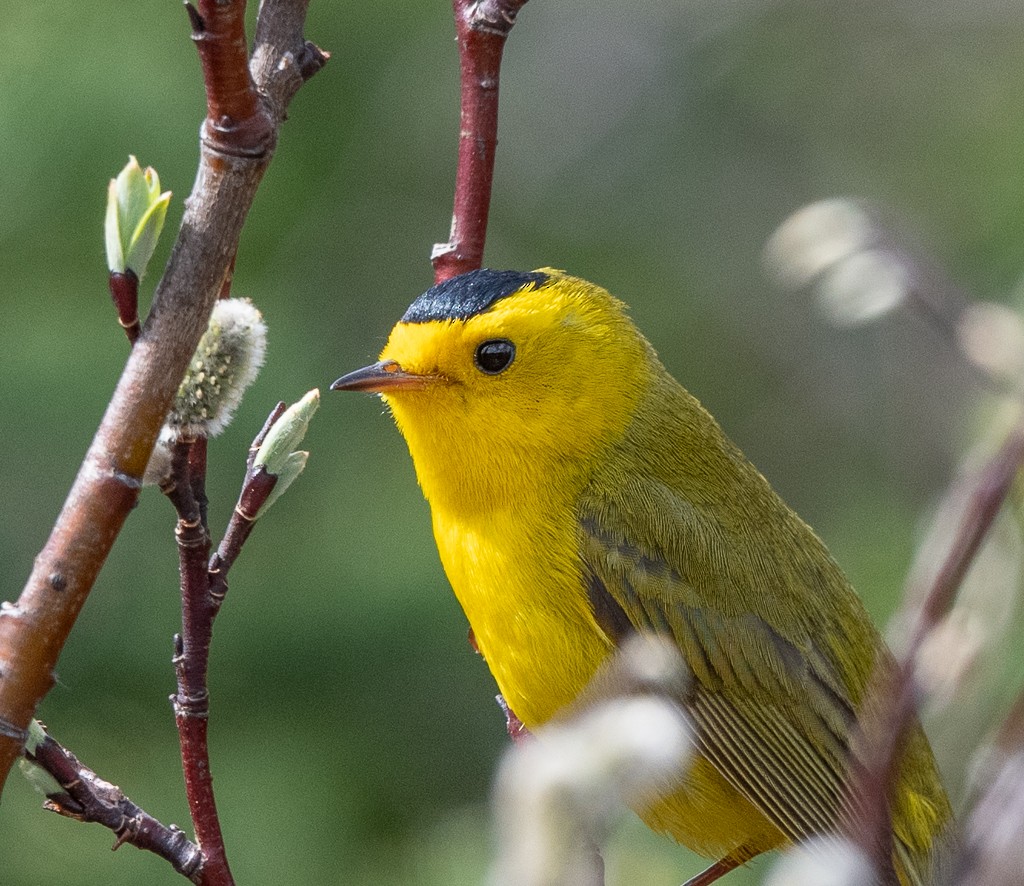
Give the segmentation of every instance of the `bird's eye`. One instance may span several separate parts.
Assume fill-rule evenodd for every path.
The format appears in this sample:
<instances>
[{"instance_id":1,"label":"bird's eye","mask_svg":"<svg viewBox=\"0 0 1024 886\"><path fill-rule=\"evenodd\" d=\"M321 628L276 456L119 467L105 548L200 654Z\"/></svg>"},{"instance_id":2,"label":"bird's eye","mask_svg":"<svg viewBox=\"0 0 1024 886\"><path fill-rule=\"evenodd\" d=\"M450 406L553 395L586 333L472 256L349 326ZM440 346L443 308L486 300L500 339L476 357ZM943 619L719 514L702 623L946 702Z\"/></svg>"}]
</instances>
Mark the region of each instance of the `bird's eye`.
<instances>
[{"instance_id":1,"label":"bird's eye","mask_svg":"<svg viewBox=\"0 0 1024 886\"><path fill-rule=\"evenodd\" d=\"M507 339L493 339L482 342L476 349L474 356L475 365L485 374L494 375L501 373L511 364L515 355L515 345Z\"/></svg>"}]
</instances>

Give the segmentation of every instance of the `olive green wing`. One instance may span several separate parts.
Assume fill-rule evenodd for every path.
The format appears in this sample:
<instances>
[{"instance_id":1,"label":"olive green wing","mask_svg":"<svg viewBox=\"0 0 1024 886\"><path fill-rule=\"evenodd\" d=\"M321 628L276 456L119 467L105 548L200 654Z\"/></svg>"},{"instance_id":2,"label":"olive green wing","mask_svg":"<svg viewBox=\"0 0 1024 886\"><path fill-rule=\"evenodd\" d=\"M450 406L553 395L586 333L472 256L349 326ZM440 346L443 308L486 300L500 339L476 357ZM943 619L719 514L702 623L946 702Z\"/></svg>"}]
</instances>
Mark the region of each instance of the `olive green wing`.
<instances>
[{"instance_id":1,"label":"olive green wing","mask_svg":"<svg viewBox=\"0 0 1024 886\"><path fill-rule=\"evenodd\" d=\"M835 637L814 637L814 625L784 621L772 607L795 589L752 586L775 578L784 584L787 567L765 561L755 539L745 540L698 512L667 514L651 507L668 489L635 489L640 513L653 516L640 523L622 507L605 502L583 506L580 516L581 557L596 620L610 639L617 641L630 631L654 631L671 636L683 654L693 674L693 687L686 703L696 723L699 749L726 780L794 842L832 828L844 807L844 784L850 731L856 711L835 656Z\"/></svg>"}]
</instances>

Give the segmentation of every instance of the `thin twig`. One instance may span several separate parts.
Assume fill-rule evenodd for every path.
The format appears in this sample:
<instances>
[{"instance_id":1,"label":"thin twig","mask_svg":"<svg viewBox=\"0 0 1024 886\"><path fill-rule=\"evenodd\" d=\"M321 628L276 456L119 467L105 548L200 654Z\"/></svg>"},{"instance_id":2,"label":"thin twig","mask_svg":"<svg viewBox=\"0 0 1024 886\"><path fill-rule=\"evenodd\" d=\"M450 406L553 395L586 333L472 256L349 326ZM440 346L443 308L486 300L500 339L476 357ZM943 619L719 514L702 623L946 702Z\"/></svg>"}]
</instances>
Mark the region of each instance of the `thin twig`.
<instances>
[{"instance_id":1,"label":"thin twig","mask_svg":"<svg viewBox=\"0 0 1024 886\"><path fill-rule=\"evenodd\" d=\"M178 512L176 535L179 552L182 605L182 630L175 638L174 663L178 690L171 698L179 740L187 797L197 841L202 848L202 881L205 886L229 886L233 884L214 795L208 740L209 705L208 670L214 622L227 593L227 574L252 530L258 512L277 482L277 477L253 465L256 450L284 409L283 402L276 406L247 454L246 473L239 499L217 552L210 556L211 543L205 520L205 439L180 441L173 446L171 474L162 488Z\"/></svg>"},{"instance_id":2,"label":"thin twig","mask_svg":"<svg viewBox=\"0 0 1024 886\"><path fill-rule=\"evenodd\" d=\"M527 0L453 0L453 5L460 61L461 104L458 160L452 221L449 242L434 245L431 258L437 283L482 266L492 186L497 136L500 69L505 42L519 12Z\"/></svg>"},{"instance_id":3,"label":"thin twig","mask_svg":"<svg viewBox=\"0 0 1024 886\"><path fill-rule=\"evenodd\" d=\"M851 778L850 793L856 813L855 819L847 823L851 837L872 859L878 873L892 877L892 836L890 806L907 737L917 710L919 688L916 676L917 656L924 642L953 604L959 588L1010 490L1024 460L1024 428L1024 424L1012 430L994 457L982 468L967 496L958 530L941 566L927 587L918 592L912 590L905 595L906 599L922 601L915 613L905 650L897 662L877 676L865 709L868 713L863 725L865 746Z\"/></svg>"},{"instance_id":4,"label":"thin twig","mask_svg":"<svg viewBox=\"0 0 1024 886\"><path fill-rule=\"evenodd\" d=\"M204 886L231 886L233 879L229 868L213 790L207 732L209 714L208 665L213 623L222 599L211 593L207 565L211 543L195 493L197 483L192 476L192 439L183 439L173 444L170 476L162 488L176 510L178 517L175 534L178 547L182 605L182 632L175 636L174 662L178 689L171 698L178 732L187 798L197 841L202 848ZM204 461L196 467L205 471Z\"/></svg>"},{"instance_id":5,"label":"thin twig","mask_svg":"<svg viewBox=\"0 0 1024 886\"><path fill-rule=\"evenodd\" d=\"M302 37L307 0L265 0L258 23L252 70L260 101L251 109L257 121L213 119L204 129L198 174L167 269L156 290L149 315L58 519L16 604L0 607L0 788L20 751L38 704L53 684L53 667L126 517L138 499L142 476L159 431L221 287L257 188L272 155L276 131L289 101L304 81L321 67L327 57ZM247 100L235 91L239 75L222 78L206 69L212 107L236 115ZM219 3L200 4L205 26L226 12ZM223 51L224 57L239 59L237 50ZM241 3L228 4L239 19ZM266 131L267 114L273 125Z\"/></svg>"},{"instance_id":6,"label":"thin twig","mask_svg":"<svg viewBox=\"0 0 1024 886\"><path fill-rule=\"evenodd\" d=\"M79 821L99 823L112 831L115 836L114 850L126 843L155 854L169 862L176 871L198 884L201 858L199 847L188 839L182 830L173 825L166 826L147 813L127 797L120 788L101 779L48 734L37 746L33 754L26 753L26 758L38 765L52 776L64 791L63 795L49 795L45 807L59 814Z\"/></svg>"},{"instance_id":7,"label":"thin twig","mask_svg":"<svg viewBox=\"0 0 1024 886\"><path fill-rule=\"evenodd\" d=\"M141 325L138 313L138 295L139 279L131 269L127 269L123 272L110 271L108 284L112 299L118 314L118 322L123 329L130 343L134 344L141 332Z\"/></svg>"}]
</instances>

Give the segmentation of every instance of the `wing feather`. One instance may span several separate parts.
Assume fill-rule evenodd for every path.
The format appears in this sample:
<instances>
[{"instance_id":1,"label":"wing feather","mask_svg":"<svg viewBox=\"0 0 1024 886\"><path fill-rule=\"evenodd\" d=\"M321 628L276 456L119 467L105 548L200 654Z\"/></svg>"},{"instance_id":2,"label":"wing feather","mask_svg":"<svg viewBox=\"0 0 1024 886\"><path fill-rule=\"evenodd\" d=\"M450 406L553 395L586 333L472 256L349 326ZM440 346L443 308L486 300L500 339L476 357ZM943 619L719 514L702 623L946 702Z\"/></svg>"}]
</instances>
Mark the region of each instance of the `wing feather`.
<instances>
[{"instance_id":1,"label":"wing feather","mask_svg":"<svg viewBox=\"0 0 1024 886\"><path fill-rule=\"evenodd\" d=\"M718 771L792 841L832 828L844 804L844 782L848 752L847 739L856 709L826 649L807 631L785 632L759 612L737 609L733 595L718 608L689 575L711 576L722 582L723 570L732 582L745 580L743 568L730 564L722 545L708 544L706 526L701 545L690 545L687 557L638 540L612 509L584 510L581 516L581 551L599 624L616 641L627 627L670 634L681 649L694 675L694 688L687 702L698 725L700 750ZM754 572L767 572L763 565L754 565Z\"/></svg>"}]
</instances>

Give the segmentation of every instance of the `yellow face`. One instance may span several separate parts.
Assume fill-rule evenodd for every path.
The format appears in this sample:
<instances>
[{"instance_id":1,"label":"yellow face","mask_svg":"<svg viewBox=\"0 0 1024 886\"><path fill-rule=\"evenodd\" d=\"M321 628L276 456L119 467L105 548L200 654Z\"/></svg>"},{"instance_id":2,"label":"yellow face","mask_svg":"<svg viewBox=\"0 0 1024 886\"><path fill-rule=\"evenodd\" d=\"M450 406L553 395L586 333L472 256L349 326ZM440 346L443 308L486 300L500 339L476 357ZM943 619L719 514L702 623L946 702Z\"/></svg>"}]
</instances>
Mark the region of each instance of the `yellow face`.
<instances>
[{"instance_id":1,"label":"yellow face","mask_svg":"<svg viewBox=\"0 0 1024 886\"><path fill-rule=\"evenodd\" d=\"M562 483L585 476L588 464L605 445L622 435L644 386L647 345L625 315L623 306L602 289L584 281L545 269L546 282L500 298L481 312L462 318L397 323L377 364L380 381L359 388L381 392L408 443L424 493L435 504L439 497L501 496L534 478L550 477L551 460L557 460Z\"/></svg>"}]
</instances>

